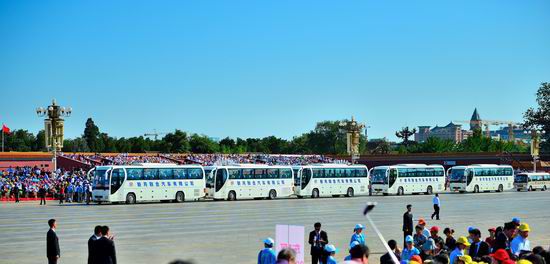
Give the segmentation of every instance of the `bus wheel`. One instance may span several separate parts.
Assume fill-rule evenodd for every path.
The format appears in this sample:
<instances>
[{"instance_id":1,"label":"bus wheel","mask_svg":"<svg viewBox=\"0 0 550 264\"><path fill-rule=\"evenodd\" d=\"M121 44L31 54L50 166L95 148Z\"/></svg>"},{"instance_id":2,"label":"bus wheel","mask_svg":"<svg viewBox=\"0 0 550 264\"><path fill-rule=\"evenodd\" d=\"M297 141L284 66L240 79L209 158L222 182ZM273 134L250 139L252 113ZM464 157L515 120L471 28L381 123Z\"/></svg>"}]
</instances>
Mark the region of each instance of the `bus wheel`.
<instances>
[{"instance_id":1,"label":"bus wheel","mask_svg":"<svg viewBox=\"0 0 550 264\"><path fill-rule=\"evenodd\" d=\"M427 189L426 194L431 195L433 193L433 189L432 186L428 186Z\"/></svg>"},{"instance_id":2,"label":"bus wheel","mask_svg":"<svg viewBox=\"0 0 550 264\"><path fill-rule=\"evenodd\" d=\"M275 190L270 190L268 198L271 200L275 199L277 195Z\"/></svg>"},{"instance_id":3,"label":"bus wheel","mask_svg":"<svg viewBox=\"0 0 550 264\"><path fill-rule=\"evenodd\" d=\"M533 191L533 190L532 186L529 186L528 190L529 192L532 191Z\"/></svg>"},{"instance_id":4,"label":"bus wheel","mask_svg":"<svg viewBox=\"0 0 550 264\"><path fill-rule=\"evenodd\" d=\"M399 187L398 190L397 195L404 195L404 191L403 187Z\"/></svg>"},{"instance_id":5,"label":"bus wheel","mask_svg":"<svg viewBox=\"0 0 550 264\"><path fill-rule=\"evenodd\" d=\"M352 197L354 196L354 192L353 188L349 187L347 190L347 192L346 196L348 197Z\"/></svg>"},{"instance_id":6,"label":"bus wheel","mask_svg":"<svg viewBox=\"0 0 550 264\"><path fill-rule=\"evenodd\" d=\"M134 194L132 193L128 193L126 197L126 204L135 204L136 202L136 198Z\"/></svg>"},{"instance_id":7,"label":"bus wheel","mask_svg":"<svg viewBox=\"0 0 550 264\"><path fill-rule=\"evenodd\" d=\"M473 190L474 193L479 193L479 187L477 184L474 188L474 192Z\"/></svg>"},{"instance_id":8,"label":"bus wheel","mask_svg":"<svg viewBox=\"0 0 550 264\"><path fill-rule=\"evenodd\" d=\"M230 191L228 195L228 199L229 201L233 201L236 200L236 193L234 191Z\"/></svg>"},{"instance_id":9,"label":"bus wheel","mask_svg":"<svg viewBox=\"0 0 550 264\"><path fill-rule=\"evenodd\" d=\"M386 193L383 193L383 196L388 196L390 194Z\"/></svg>"},{"instance_id":10,"label":"bus wheel","mask_svg":"<svg viewBox=\"0 0 550 264\"><path fill-rule=\"evenodd\" d=\"M546 191L547 189L546 185L544 185L542 189L542 191Z\"/></svg>"},{"instance_id":11,"label":"bus wheel","mask_svg":"<svg viewBox=\"0 0 550 264\"><path fill-rule=\"evenodd\" d=\"M503 186L501 183L498 187L497 193L498 192L503 192Z\"/></svg>"},{"instance_id":12,"label":"bus wheel","mask_svg":"<svg viewBox=\"0 0 550 264\"><path fill-rule=\"evenodd\" d=\"M175 202L180 203L184 202L184 193L181 191L180 191L176 193Z\"/></svg>"},{"instance_id":13,"label":"bus wheel","mask_svg":"<svg viewBox=\"0 0 550 264\"><path fill-rule=\"evenodd\" d=\"M312 198L318 198L319 197L319 193L318 189L314 189L312 192Z\"/></svg>"}]
</instances>

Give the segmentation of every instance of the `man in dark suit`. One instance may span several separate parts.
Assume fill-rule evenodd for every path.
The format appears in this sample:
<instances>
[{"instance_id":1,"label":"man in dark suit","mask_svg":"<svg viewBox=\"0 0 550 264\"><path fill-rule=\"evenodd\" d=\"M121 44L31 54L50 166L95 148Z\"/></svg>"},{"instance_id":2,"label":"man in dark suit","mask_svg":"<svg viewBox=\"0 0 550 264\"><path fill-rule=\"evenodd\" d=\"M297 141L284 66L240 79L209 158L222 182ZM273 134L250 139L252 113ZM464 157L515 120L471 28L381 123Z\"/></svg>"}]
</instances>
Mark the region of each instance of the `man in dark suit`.
<instances>
[{"instance_id":1,"label":"man in dark suit","mask_svg":"<svg viewBox=\"0 0 550 264\"><path fill-rule=\"evenodd\" d=\"M481 261L481 258L490 254L490 248L489 244L484 241L481 240L481 231L478 229L474 229L469 232L471 233L473 242L471 244L468 255L475 261Z\"/></svg>"},{"instance_id":2,"label":"man in dark suit","mask_svg":"<svg viewBox=\"0 0 550 264\"><path fill-rule=\"evenodd\" d=\"M116 257L116 252L114 243L113 238L110 234L109 227L107 226L102 226L101 229L102 237L95 242L95 249L94 247L95 253L93 264L117 264Z\"/></svg>"},{"instance_id":3,"label":"man in dark suit","mask_svg":"<svg viewBox=\"0 0 550 264\"><path fill-rule=\"evenodd\" d=\"M405 238L409 235L413 236L412 235L414 229L413 225L414 225L413 221L412 206L413 205L409 204L406 206L407 210L403 216L403 225L402 229L404 234L404 249L406 246Z\"/></svg>"},{"instance_id":4,"label":"man in dark suit","mask_svg":"<svg viewBox=\"0 0 550 264\"><path fill-rule=\"evenodd\" d=\"M102 236L101 229L102 227L98 225L94 229L94 234L89 238L88 243L88 264L93 264L94 262L94 258L95 258L97 254L96 249L97 240L99 240Z\"/></svg>"},{"instance_id":5,"label":"man in dark suit","mask_svg":"<svg viewBox=\"0 0 550 264\"><path fill-rule=\"evenodd\" d=\"M44 204L45 206L46 204L46 199L45 201L46 194L46 190L44 185L41 185L38 192L40 199L40 205Z\"/></svg>"},{"instance_id":6,"label":"man in dark suit","mask_svg":"<svg viewBox=\"0 0 550 264\"><path fill-rule=\"evenodd\" d=\"M58 259L60 258L60 250L58 238L55 231L57 226L56 220L55 219L51 219L47 222L50 228L48 232L47 233L47 254L48 264L56 264Z\"/></svg>"},{"instance_id":7,"label":"man in dark suit","mask_svg":"<svg viewBox=\"0 0 550 264\"><path fill-rule=\"evenodd\" d=\"M315 230L310 232L308 242L311 246L311 251L310 253L312 257L312 264L318 264L318 262L323 259L322 258L324 252L324 248L327 243L328 245L328 236L326 232L321 230L321 223L318 222L314 224L314 228Z\"/></svg>"}]
</instances>

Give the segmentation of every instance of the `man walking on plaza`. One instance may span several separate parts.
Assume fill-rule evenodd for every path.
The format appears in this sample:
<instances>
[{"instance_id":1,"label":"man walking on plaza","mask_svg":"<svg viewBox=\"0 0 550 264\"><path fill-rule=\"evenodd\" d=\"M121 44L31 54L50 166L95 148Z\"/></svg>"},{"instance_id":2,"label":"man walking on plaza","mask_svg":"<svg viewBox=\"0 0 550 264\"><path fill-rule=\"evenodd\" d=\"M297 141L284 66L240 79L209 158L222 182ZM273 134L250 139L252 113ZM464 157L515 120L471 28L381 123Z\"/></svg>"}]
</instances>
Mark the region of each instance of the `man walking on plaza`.
<instances>
[{"instance_id":1,"label":"man walking on plaza","mask_svg":"<svg viewBox=\"0 0 550 264\"><path fill-rule=\"evenodd\" d=\"M436 216L436 220L440 220L440 215L439 217L440 209L440 202L439 195L436 193L433 199L433 204L434 212L431 216L432 221L434 218L434 216Z\"/></svg>"},{"instance_id":2,"label":"man walking on plaza","mask_svg":"<svg viewBox=\"0 0 550 264\"><path fill-rule=\"evenodd\" d=\"M404 240L403 238L404 247L406 247L406 241L405 241L407 236L412 236L413 231L414 229L412 209L412 205L410 204L409 204L406 206L407 210L403 216L403 225L402 230L404 234Z\"/></svg>"},{"instance_id":3,"label":"man walking on plaza","mask_svg":"<svg viewBox=\"0 0 550 264\"><path fill-rule=\"evenodd\" d=\"M56 264L58 259L60 258L60 251L58 238L56 234L56 230L57 224L55 219L51 219L47 222L50 228L48 232L47 233L47 254L48 264Z\"/></svg>"},{"instance_id":4,"label":"man walking on plaza","mask_svg":"<svg viewBox=\"0 0 550 264\"><path fill-rule=\"evenodd\" d=\"M102 237L95 242L95 246L94 250L96 253L94 257L94 264L117 264L116 257L116 252L114 243L113 239L110 235L110 231L108 226L102 226L101 231Z\"/></svg>"},{"instance_id":5,"label":"man walking on plaza","mask_svg":"<svg viewBox=\"0 0 550 264\"><path fill-rule=\"evenodd\" d=\"M46 194L46 190L44 185L41 185L39 189L39 192L38 193L40 197L40 205L44 204L45 206L46 204L46 198L45 200Z\"/></svg>"},{"instance_id":6,"label":"man walking on plaza","mask_svg":"<svg viewBox=\"0 0 550 264\"><path fill-rule=\"evenodd\" d=\"M102 237L101 229L102 227L98 225L94 229L94 234L89 238L88 243L88 264L92 264L96 263L94 261L97 254L96 250L97 244L96 242Z\"/></svg>"},{"instance_id":7,"label":"man walking on plaza","mask_svg":"<svg viewBox=\"0 0 550 264\"><path fill-rule=\"evenodd\" d=\"M311 251L310 253L312 257L312 264L318 264L320 260L322 260L323 253L325 245L329 244L328 243L328 236L326 232L321 230L321 222L320 224L319 222L314 224L314 228L315 230L310 232L308 242L311 246Z\"/></svg>"}]
</instances>

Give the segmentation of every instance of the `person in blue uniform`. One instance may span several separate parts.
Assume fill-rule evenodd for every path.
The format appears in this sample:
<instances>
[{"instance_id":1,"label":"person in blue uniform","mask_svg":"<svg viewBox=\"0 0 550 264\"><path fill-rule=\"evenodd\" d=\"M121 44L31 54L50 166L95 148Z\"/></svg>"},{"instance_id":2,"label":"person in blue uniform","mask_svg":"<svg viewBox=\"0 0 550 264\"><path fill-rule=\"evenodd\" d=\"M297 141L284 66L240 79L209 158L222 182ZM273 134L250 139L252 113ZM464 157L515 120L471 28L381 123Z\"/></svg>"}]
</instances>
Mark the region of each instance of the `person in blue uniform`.
<instances>
[{"instance_id":1,"label":"person in blue uniform","mask_svg":"<svg viewBox=\"0 0 550 264\"><path fill-rule=\"evenodd\" d=\"M334 245L329 245L331 244L327 245L326 245L324 249L327 255L327 258L325 264L337 264L335 257L334 257L337 251L337 250Z\"/></svg>"},{"instance_id":2,"label":"person in blue uniform","mask_svg":"<svg viewBox=\"0 0 550 264\"><path fill-rule=\"evenodd\" d=\"M274 241L272 238L267 238L263 241L264 243L264 249L261 250L258 255L258 264L276 264L277 259L275 250L273 249Z\"/></svg>"},{"instance_id":3,"label":"person in blue uniform","mask_svg":"<svg viewBox=\"0 0 550 264\"><path fill-rule=\"evenodd\" d=\"M361 244L366 245L365 238L364 234L362 232L364 228L365 227L361 224L357 224L354 229L354 233L351 238L350 244L354 242L355 241L359 242L359 244Z\"/></svg>"}]
</instances>

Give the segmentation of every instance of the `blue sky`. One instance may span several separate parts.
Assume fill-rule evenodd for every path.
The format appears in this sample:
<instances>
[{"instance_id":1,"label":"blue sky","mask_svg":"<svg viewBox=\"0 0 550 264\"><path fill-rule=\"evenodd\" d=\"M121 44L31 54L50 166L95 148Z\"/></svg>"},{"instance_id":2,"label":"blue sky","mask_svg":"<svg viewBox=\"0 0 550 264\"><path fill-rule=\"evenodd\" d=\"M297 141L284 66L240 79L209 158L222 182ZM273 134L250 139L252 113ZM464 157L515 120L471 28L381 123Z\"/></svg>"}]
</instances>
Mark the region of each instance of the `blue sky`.
<instances>
[{"instance_id":1,"label":"blue sky","mask_svg":"<svg viewBox=\"0 0 550 264\"><path fill-rule=\"evenodd\" d=\"M450 120L467 120L476 106L482 118L521 121L523 112L535 104L535 92L541 82L550 80L550 1L478 1L238 1L122 1L0 1L0 120L14 129L23 128L36 132L44 125L34 112L37 106L46 106L54 96L61 105L74 107L74 115L66 120L66 137L75 137L82 133L86 118L92 117L101 130L118 137L139 135L152 130L172 131L176 128L217 137L260 137L272 135L289 138L312 129L317 121L343 119L353 115L370 126L369 137L394 137L394 132L403 126L446 125Z\"/></svg>"}]
</instances>

